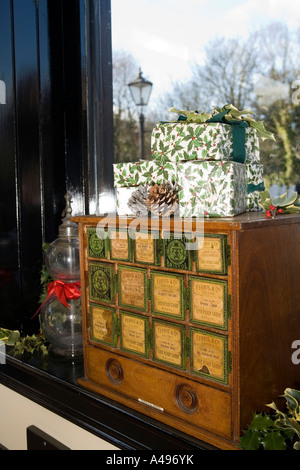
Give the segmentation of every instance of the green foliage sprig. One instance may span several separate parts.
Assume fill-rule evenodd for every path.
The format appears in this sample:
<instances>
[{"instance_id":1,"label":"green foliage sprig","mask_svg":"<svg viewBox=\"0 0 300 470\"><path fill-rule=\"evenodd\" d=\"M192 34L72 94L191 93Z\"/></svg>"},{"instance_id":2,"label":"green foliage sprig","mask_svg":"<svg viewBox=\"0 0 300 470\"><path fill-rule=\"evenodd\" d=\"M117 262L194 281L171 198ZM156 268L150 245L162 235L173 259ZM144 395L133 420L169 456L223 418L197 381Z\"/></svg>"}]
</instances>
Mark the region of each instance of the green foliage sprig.
<instances>
[{"instance_id":1,"label":"green foliage sprig","mask_svg":"<svg viewBox=\"0 0 300 470\"><path fill-rule=\"evenodd\" d=\"M260 199L259 203L262 208L266 211L266 216L269 218L274 218L278 215L288 213L300 213L300 201L298 193L293 191L292 193L288 195L287 192L279 196L271 197L269 191L260 192Z\"/></svg>"},{"instance_id":2,"label":"green foliage sprig","mask_svg":"<svg viewBox=\"0 0 300 470\"><path fill-rule=\"evenodd\" d=\"M286 388L283 396L286 401L286 411L280 411L274 402L266 405L272 409L273 413L269 415L261 413L252 415L254 416L247 430L243 431L244 435L240 439L240 447L244 450L300 450L300 391L289 388Z\"/></svg>"},{"instance_id":3,"label":"green foliage sprig","mask_svg":"<svg viewBox=\"0 0 300 470\"><path fill-rule=\"evenodd\" d=\"M276 141L274 134L266 130L263 121L257 121L250 115L255 113L250 109L246 109L241 111L231 104L227 104L222 108L214 108L212 112L208 114L205 112L198 113L197 111L193 111L179 110L174 107L169 109L169 112L173 112L182 115L186 116L188 122L195 122L204 123L215 115L225 111L228 111L224 116L227 122L234 121L243 121L247 122L249 126L257 130L262 140L270 139Z\"/></svg>"},{"instance_id":4,"label":"green foliage sprig","mask_svg":"<svg viewBox=\"0 0 300 470\"><path fill-rule=\"evenodd\" d=\"M42 334L21 337L19 330L12 330L0 328L0 340L8 346L12 348L11 353L12 356L21 359L25 359L33 355L38 356L45 357L48 353L47 342Z\"/></svg>"},{"instance_id":5,"label":"green foliage sprig","mask_svg":"<svg viewBox=\"0 0 300 470\"><path fill-rule=\"evenodd\" d=\"M3 328L0 328L0 340L8 346L14 346L16 343L20 338L20 332L17 330L11 330Z\"/></svg>"},{"instance_id":6,"label":"green foliage sprig","mask_svg":"<svg viewBox=\"0 0 300 470\"><path fill-rule=\"evenodd\" d=\"M53 279L47 270L46 266L47 265L43 264L41 270L40 275L41 291L39 301L41 305L46 298L47 296L47 289L48 283L52 282L54 280ZM50 244L46 242L44 243L43 244L43 250L44 254L45 254Z\"/></svg>"}]
</instances>

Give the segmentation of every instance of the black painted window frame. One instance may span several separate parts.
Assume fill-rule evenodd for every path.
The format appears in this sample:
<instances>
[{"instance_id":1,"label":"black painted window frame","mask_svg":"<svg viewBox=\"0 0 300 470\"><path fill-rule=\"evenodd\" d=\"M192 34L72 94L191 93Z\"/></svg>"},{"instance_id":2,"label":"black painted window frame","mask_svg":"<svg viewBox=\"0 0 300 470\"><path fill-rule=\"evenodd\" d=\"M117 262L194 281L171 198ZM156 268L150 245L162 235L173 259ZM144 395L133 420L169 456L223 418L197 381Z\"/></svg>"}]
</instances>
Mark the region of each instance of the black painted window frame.
<instances>
[{"instance_id":1,"label":"black painted window frame","mask_svg":"<svg viewBox=\"0 0 300 470\"><path fill-rule=\"evenodd\" d=\"M13 326L26 334L38 328L38 318L34 324L31 319L33 310L37 305L38 292L33 296L33 285L38 286L38 271L27 269L26 262L33 254L32 248L20 245L24 242L23 234L34 238L36 263L42 263L41 242L51 242L56 236L64 204L64 193L70 191L75 200L78 213L91 214L91 209L104 210L98 203L98 194L113 191L113 126L112 93L111 8L110 0L51 0L37 0L31 3L31 8L35 8L37 26L36 31L37 63L39 74L37 83L39 99L37 115L40 119L37 123L39 138L37 142L41 173L40 202L34 216L39 218L38 231L23 230L24 214L28 207L21 208L23 175L18 152L19 138L19 102L12 106L14 127L12 127L16 177L16 200L12 197L16 212L15 228L18 257L15 274L25 279L18 286L21 300L17 298L17 311L11 319L4 316L5 304L0 311L0 325L9 328ZM0 383L81 427L121 449L132 450L172 449L177 451L212 449L207 445L112 401L83 389L71 380L65 380L63 376L72 374L71 370L62 370L62 375L53 375L34 365L27 364L8 355L5 364L0 364ZM15 61L16 31L11 30L13 89L16 99L19 86ZM55 108L56 121L51 120L47 98L43 93L43 86L50 85L51 106ZM28 284L25 280L29 273L32 280L29 302L25 309L21 301ZM55 63L51 77L56 85L43 83L45 69ZM10 7L10 15L17 15L18 3L25 0L4 0ZM45 23L46 8L50 21ZM56 134L56 140L46 138ZM46 60L50 53L50 65ZM6 228L2 224L0 232ZM1 324L4 318L6 325Z\"/></svg>"}]
</instances>

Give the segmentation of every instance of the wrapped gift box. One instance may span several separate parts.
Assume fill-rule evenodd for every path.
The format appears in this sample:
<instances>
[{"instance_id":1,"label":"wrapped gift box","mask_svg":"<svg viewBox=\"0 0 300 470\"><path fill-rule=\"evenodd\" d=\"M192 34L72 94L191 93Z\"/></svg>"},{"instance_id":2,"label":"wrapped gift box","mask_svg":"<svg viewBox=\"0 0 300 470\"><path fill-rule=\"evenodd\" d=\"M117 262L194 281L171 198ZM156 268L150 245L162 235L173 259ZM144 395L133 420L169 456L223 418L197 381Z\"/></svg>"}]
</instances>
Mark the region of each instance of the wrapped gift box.
<instances>
[{"instance_id":1,"label":"wrapped gift box","mask_svg":"<svg viewBox=\"0 0 300 470\"><path fill-rule=\"evenodd\" d=\"M168 162L164 165L154 161L137 161L139 162L121 163L113 164L114 170L114 184L116 193L117 207L117 212L119 216L132 216L136 215L132 211L128 203L132 195L137 189L140 186L145 186L155 184L162 184L164 181L175 182L176 176L176 164L172 162Z\"/></svg>"},{"instance_id":2,"label":"wrapped gift box","mask_svg":"<svg viewBox=\"0 0 300 470\"><path fill-rule=\"evenodd\" d=\"M246 204L246 211L261 211L262 209L259 204L260 198L260 191L263 191L265 189L264 186L263 165L259 163L252 162L248 162L246 165L246 173L248 188L248 192Z\"/></svg>"},{"instance_id":3,"label":"wrapped gift box","mask_svg":"<svg viewBox=\"0 0 300 470\"><path fill-rule=\"evenodd\" d=\"M211 161L191 161L179 163L177 169L177 177L179 188L179 215L183 217L196 217L209 216L213 217L232 216L245 212L246 208L247 194L247 189L246 166L240 163L224 161L217 162Z\"/></svg>"},{"instance_id":4,"label":"wrapped gift box","mask_svg":"<svg viewBox=\"0 0 300 470\"><path fill-rule=\"evenodd\" d=\"M168 161L175 162L181 161L200 160L235 161L244 162L246 157L246 161L251 161L259 163L260 159L259 144L259 139L257 131L251 127L244 127L237 125L215 122L217 123L199 123L183 121L159 123L153 128L151 139L151 149L153 157L158 163L163 164Z\"/></svg>"},{"instance_id":5,"label":"wrapped gift box","mask_svg":"<svg viewBox=\"0 0 300 470\"><path fill-rule=\"evenodd\" d=\"M152 160L150 161L141 161L126 163L118 163L113 165L114 169L114 185L116 188L121 187L135 187L142 185L155 183L160 184L166 181L174 182L176 177L176 165L172 162L166 162L165 164Z\"/></svg>"}]
</instances>

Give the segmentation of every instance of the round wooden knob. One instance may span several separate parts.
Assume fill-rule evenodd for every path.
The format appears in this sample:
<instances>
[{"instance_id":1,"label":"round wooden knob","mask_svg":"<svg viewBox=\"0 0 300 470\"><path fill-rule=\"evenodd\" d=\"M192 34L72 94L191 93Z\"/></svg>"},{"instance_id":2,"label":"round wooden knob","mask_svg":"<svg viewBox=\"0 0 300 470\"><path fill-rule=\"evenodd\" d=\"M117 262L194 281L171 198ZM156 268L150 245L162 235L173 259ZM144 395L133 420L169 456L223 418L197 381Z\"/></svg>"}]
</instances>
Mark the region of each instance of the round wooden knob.
<instances>
[{"instance_id":1,"label":"round wooden knob","mask_svg":"<svg viewBox=\"0 0 300 470\"><path fill-rule=\"evenodd\" d=\"M106 363L106 374L111 383L115 385L120 385L123 381L124 376L123 373L123 369L119 361L115 359L109 359Z\"/></svg>"},{"instance_id":2,"label":"round wooden knob","mask_svg":"<svg viewBox=\"0 0 300 470\"><path fill-rule=\"evenodd\" d=\"M197 395L194 389L190 386L186 384L178 384L176 388L175 389L175 401L178 407L184 412L188 414L192 414L196 412L198 408L198 400Z\"/></svg>"}]
</instances>

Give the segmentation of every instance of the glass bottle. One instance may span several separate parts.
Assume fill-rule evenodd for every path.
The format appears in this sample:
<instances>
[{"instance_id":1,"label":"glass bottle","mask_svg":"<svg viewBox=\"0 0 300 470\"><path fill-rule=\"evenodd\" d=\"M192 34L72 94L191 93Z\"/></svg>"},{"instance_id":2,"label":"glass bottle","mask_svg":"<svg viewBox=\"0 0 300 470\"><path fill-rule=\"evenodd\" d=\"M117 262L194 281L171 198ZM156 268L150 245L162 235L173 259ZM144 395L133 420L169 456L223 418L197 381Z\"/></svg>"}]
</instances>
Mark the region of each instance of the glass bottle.
<instances>
[{"instance_id":1,"label":"glass bottle","mask_svg":"<svg viewBox=\"0 0 300 470\"><path fill-rule=\"evenodd\" d=\"M52 355L61 357L70 358L80 357L83 355L82 330L81 296L78 297L78 284L80 280L79 248L78 231L77 224L72 222L71 217L72 212L70 195L66 193L66 207L62 215L62 223L59 227L59 237L50 244L45 255L45 264L49 273L55 281L60 281L61 286L67 284L71 291L73 285L77 290L77 298L67 298L67 307L58 297L55 291L51 293L44 303L41 308L41 329L46 339L50 344L49 351Z\"/></svg>"}]
</instances>

